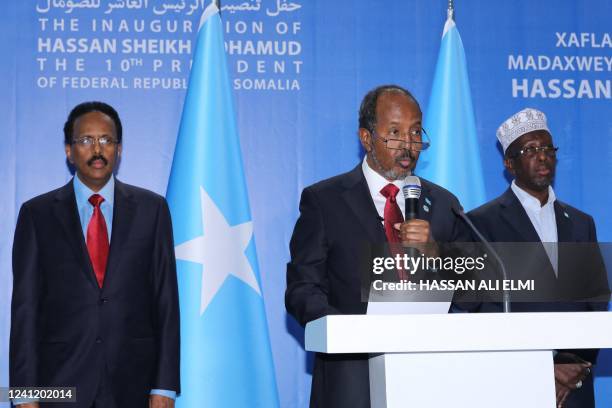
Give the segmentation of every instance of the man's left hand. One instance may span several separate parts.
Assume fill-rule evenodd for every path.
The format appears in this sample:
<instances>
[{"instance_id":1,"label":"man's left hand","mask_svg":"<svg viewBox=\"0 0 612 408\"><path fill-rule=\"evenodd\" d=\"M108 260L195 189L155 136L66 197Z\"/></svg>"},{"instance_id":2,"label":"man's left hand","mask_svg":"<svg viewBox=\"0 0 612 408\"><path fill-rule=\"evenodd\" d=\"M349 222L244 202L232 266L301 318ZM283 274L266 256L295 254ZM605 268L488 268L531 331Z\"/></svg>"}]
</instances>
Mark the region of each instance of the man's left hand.
<instances>
[{"instance_id":1,"label":"man's left hand","mask_svg":"<svg viewBox=\"0 0 612 408\"><path fill-rule=\"evenodd\" d=\"M150 395L149 400L149 408L174 408L175 404L175 401L171 398L166 397L161 395L157 395L153 394L155 395Z\"/></svg>"},{"instance_id":2,"label":"man's left hand","mask_svg":"<svg viewBox=\"0 0 612 408\"><path fill-rule=\"evenodd\" d=\"M575 354L566 352L561 352L556 354L554 360L555 360L554 369L555 380L572 390L578 389L577 384L581 384L591 372L592 367L592 363L584 360Z\"/></svg>"},{"instance_id":3,"label":"man's left hand","mask_svg":"<svg viewBox=\"0 0 612 408\"><path fill-rule=\"evenodd\" d=\"M578 389L577 384L582 382L590 374L591 364L589 363L576 363L572 364L554 364L554 368L555 380L572 390Z\"/></svg>"}]
</instances>

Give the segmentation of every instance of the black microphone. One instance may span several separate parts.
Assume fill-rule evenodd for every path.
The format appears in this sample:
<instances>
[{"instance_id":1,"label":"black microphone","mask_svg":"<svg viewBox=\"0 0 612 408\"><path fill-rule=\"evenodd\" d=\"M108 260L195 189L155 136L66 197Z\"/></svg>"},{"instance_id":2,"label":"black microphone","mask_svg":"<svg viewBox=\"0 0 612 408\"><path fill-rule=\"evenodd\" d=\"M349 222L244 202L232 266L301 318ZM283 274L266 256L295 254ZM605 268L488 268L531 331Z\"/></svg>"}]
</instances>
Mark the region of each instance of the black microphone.
<instances>
[{"instance_id":1,"label":"black microphone","mask_svg":"<svg viewBox=\"0 0 612 408\"><path fill-rule=\"evenodd\" d=\"M406 177L404 186L402 188L402 192L405 199L405 221L417 218L418 206L418 202L422 192L421 183L419 177L411 175ZM421 254L419 250L403 243L405 253L411 257L417 257Z\"/></svg>"},{"instance_id":2,"label":"black microphone","mask_svg":"<svg viewBox=\"0 0 612 408\"><path fill-rule=\"evenodd\" d=\"M413 175L406 177L405 181L405 185L401 188L405 199L405 220L408 220L417 218L418 204L419 199L422 191L421 184L419 177Z\"/></svg>"},{"instance_id":3,"label":"black microphone","mask_svg":"<svg viewBox=\"0 0 612 408\"><path fill-rule=\"evenodd\" d=\"M505 266L503 262L497 253L490 244L480 232L461 208L456 208L455 206L451 206L452 211L467 224L470 228L476 235L480 241L484 244L487 250L491 253L498 263L500 267L503 279L508 280L507 272ZM503 289L503 309L504 313L510 313L510 296L509 291Z\"/></svg>"}]
</instances>

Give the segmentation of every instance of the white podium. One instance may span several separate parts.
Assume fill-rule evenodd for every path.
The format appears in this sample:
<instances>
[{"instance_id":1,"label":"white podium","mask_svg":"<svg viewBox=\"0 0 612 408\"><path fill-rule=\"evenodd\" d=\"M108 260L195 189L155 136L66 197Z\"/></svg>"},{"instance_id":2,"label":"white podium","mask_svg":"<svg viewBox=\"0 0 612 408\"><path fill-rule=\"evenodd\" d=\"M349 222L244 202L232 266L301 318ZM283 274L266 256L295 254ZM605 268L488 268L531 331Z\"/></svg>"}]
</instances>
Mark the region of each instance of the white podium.
<instances>
[{"instance_id":1,"label":"white podium","mask_svg":"<svg viewBox=\"0 0 612 408\"><path fill-rule=\"evenodd\" d=\"M370 353L370 388L372 408L444 408L448 407L491 408L555 408L555 399L552 349L612 348L612 312L567 312L563 313L521 313L401 315L330 315L306 324L305 343L307 350L325 353Z\"/></svg>"}]
</instances>

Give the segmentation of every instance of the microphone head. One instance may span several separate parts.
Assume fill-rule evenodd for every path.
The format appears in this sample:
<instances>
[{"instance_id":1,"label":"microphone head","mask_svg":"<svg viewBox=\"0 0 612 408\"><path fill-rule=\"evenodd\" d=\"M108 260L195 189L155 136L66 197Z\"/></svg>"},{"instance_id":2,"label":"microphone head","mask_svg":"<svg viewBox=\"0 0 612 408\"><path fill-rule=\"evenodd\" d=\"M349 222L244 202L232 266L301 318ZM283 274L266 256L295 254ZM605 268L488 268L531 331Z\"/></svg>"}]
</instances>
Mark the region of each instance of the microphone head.
<instances>
[{"instance_id":1,"label":"microphone head","mask_svg":"<svg viewBox=\"0 0 612 408\"><path fill-rule=\"evenodd\" d=\"M419 177L411 175L405 178L405 184L402 188L403 195L406 200L411 199L419 199L422 191L421 184Z\"/></svg>"}]
</instances>

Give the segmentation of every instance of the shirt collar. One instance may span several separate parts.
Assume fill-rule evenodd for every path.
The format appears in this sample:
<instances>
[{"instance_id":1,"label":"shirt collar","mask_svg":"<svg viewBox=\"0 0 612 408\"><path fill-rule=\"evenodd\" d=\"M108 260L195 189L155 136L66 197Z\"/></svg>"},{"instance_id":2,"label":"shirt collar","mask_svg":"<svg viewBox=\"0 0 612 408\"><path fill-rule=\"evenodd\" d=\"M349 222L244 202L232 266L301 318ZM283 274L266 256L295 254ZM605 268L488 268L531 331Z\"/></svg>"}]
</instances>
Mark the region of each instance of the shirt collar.
<instances>
[{"instance_id":1,"label":"shirt collar","mask_svg":"<svg viewBox=\"0 0 612 408\"><path fill-rule=\"evenodd\" d=\"M556 196L551 186L548 187L548 199L546 205L542 206L539 200L521 188L516 184L515 180L513 180L511 186L512 191L513 191L523 206L532 210L536 210L538 211L543 208L553 204L556 200Z\"/></svg>"},{"instance_id":2,"label":"shirt collar","mask_svg":"<svg viewBox=\"0 0 612 408\"><path fill-rule=\"evenodd\" d=\"M90 196L96 193L88 187L79 179L78 175L73 176L73 183L77 205L80 208L88 203ZM108 203L112 208L114 201L114 175L111 175L109 180L100 191L96 192L100 195L105 199L104 203Z\"/></svg>"},{"instance_id":3,"label":"shirt collar","mask_svg":"<svg viewBox=\"0 0 612 408\"><path fill-rule=\"evenodd\" d=\"M367 160L366 161L367 155L363 159L362 165L362 169L368 186L372 197L376 197L378 195L383 196L380 192L387 184L391 183L395 185L401 192L401 190L405 183L405 179L399 180L390 181L386 179L368 165Z\"/></svg>"}]
</instances>

